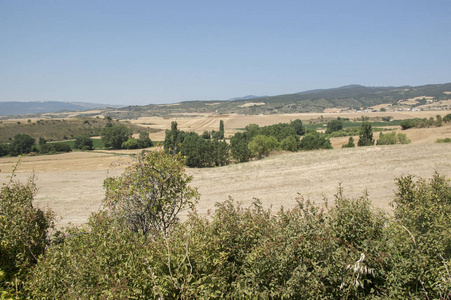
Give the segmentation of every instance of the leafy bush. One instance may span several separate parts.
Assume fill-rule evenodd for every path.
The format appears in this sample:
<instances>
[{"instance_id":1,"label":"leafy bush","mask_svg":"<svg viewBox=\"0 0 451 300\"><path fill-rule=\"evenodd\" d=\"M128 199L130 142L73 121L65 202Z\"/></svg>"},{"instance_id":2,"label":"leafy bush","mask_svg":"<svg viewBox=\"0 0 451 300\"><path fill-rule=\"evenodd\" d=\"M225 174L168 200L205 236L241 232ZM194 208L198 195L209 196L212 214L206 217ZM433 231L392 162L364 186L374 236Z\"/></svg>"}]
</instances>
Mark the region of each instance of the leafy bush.
<instances>
[{"instance_id":1,"label":"leafy bush","mask_svg":"<svg viewBox=\"0 0 451 300\"><path fill-rule=\"evenodd\" d=\"M129 138L128 140L122 143L121 148L124 149L137 149L141 148L139 146L138 140L134 138Z\"/></svg>"},{"instance_id":2,"label":"leafy bush","mask_svg":"<svg viewBox=\"0 0 451 300\"><path fill-rule=\"evenodd\" d=\"M88 150L92 150L93 148L93 143L92 139L88 136L84 135L85 136L79 136L75 139L75 143L74 147L75 149Z\"/></svg>"},{"instance_id":3,"label":"leafy bush","mask_svg":"<svg viewBox=\"0 0 451 300\"><path fill-rule=\"evenodd\" d=\"M9 146L10 155L15 156L30 153L34 144L35 144L35 140L33 138L26 134L17 134L12 141Z\"/></svg>"},{"instance_id":4,"label":"leafy bush","mask_svg":"<svg viewBox=\"0 0 451 300\"><path fill-rule=\"evenodd\" d=\"M310 132L305 135L301 140L299 144L300 149L303 150L325 149L332 149L331 141L327 138L326 138L325 134L321 134L316 132Z\"/></svg>"},{"instance_id":5,"label":"leafy bush","mask_svg":"<svg viewBox=\"0 0 451 300\"><path fill-rule=\"evenodd\" d=\"M161 231L166 234L170 226L178 221L178 213L183 210L194 207L198 197L197 191L187 185L193 177L184 174L183 161L180 155L165 154L164 150L156 150L139 157L133 165L126 169L124 174L116 178L109 178L105 181L106 195L104 205L119 219L123 220L132 231L147 235L153 230Z\"/></svg>"},{"instance_id":6,"label":"leafy bush","mask_svg":"<svg viewBox=\"0 0 451 300\"><path fill-rule=\"evenodd\" d=\"M354 137L353 139L352 135L350 138L349 136L348 143L343 145L342 144L342 148L351 148L355 147Z\"/></svg>"},{"instance_id":7,"label":"leafy bush","mask_svg":"<svg viewBox=\"0 0 451 300\"><path fill-rule=\"evenodd\" d=\"M43 154L51 153L66 152L70 152L72 151L71 146L65 143L47 143L42 145L41 144L39 151Z\"/></svg>"},{"instance_id":8,"label":"leafy bush","mask_svg":"<svg viewBox=\"0 0 451 300\"><path fill-rule=\"evenodd\" d=\"M129 139L132 133L132 130L126 126L122 124L113 125L109 123L110 126L105 126L100 132L100 136L106 147L111 147L114 149L121 149L122 144Z\"/></svg>"},{"instance_id":9,"label":"leafy bush","mask_svg":"<svg viewBox=\"0 0 451 300\"><path fill-rule=\"evenodd\" d=\"M400 144L407 144L411 142L408 138L407 140L406 134L401 133L397 133L393 131L393 132L383 134L382 132L381 132L376 144L379 145L391 145L399 143Z\"/></svg>"},{"instance_id":10,"label":"leafy bush","mask_svg":"<svg viewBox=\"0 0 451 300\"><path fill-rule=\"evenodd\" d=\"M338 119L337 120L333 120L327 123L327 128L325 133L327 134L331 134L333 132L339 131L343 129L343 121Z\"/></svg>"},{"instance_id":11,"label":"leafy bush","mask_svg":"<svg viewBox=\"0 0 451 300\"><path fill-rule=\"evenodd\" d=\"M167 235L157 230L147 237L132 230L115 214L101 212L93 215L84 229L70 229L64 237L41 257L26 285L27 297L41 299L87 298L204 299L214 298L227 299L407 299L448 299L451 291L451 280L449 273L451 250L451 189L449 180L436 174L430 181L421 179L416 182L409 176L397 179L398 189L394 201L394 218L373 208L367 195L354 199L345 197L340 186L333 204L317 206L301 198L297 199L297 206L290 210L281 209L274 213L269 209L264 209L258 199L246 209L231 199L217 205L214 215L202 217L193 212L184 223L174 223ZM143 176L136 175L128 181L131 186L142 185ZM111 186L114 191L120 191L119 186Z\"/></svg>"},{"instance_id":12,"label":"leafy bush","mask_svg":"<svg viewBox=\"0 0 451 300\"><path fill-rule=\"evenodd\" d=\"M43 211L33 206L33 199L36 192L36 188L32 178L25 184L13 180L14 172L11 181L0 189L0 271L3 272L3 278L0 283L0 290L8 290L12 293L20 289L32 267L37 261L38 257L44 253L48 240L48 236L49 230L53 228L53 213L50 211Z\"/></svg>"},{"instance_id":13,"label":"leafy bush","mask_svg":"<svg viewBox=\"0 0 451 300\"><path fill-rule=\"evenodd\" d=\"M279 143L275 137L273 136L257 135L249 142L248 147L253 156L258 156L256 157L260 158L265 155L268 155L271 151L277 149L275 148L279 147Z\"/></svg>"},{"instance_id":14,"label":"leafy bush","mask_svg":"<svg viewBox=\"0 0 451 300\"><path fill-rule=\"evenodd\" d=\"M451 138L445 138L441 139L438 139L434 142L439 143L451 143Z\"/></svg>"}]
</instances>

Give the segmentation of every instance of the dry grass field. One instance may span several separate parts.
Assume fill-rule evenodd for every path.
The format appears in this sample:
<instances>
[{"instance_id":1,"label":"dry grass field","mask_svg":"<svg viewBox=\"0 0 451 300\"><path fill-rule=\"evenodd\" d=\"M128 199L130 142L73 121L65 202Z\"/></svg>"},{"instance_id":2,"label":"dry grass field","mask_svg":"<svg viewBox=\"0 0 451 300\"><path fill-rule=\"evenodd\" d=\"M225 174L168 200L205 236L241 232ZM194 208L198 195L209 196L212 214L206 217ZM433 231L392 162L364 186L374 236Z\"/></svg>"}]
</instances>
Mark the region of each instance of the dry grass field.
<instances>
[{"instance_id":1,"label":"dry grass field","mask_svg":"<svg viewBox=\"0 0 451 300\"><path fill-rule=\"evenodd\" d=\"M194 177L192 185L198 188L201 196L197 209L202 214L206 214L208 210L214 210L215 203L226 200L229 196L246 204L251 203L254 198L259 198L265 207L293 207L299 194L321 204L324 196L332 200L340 182L344 188L345 194L355 197L361 195L366 190L375 207L390 211L389 203L395 190L395 178L403 175L412 174L416 176L429 177L436 171L451 177L451 144L434 144L437 138L451 137L451 124L437 128L421 129L411 129L404 132L413 143L406 145L383 146L343 149L339 148L348 138L333 139L333 144L337 149L274 155L259 161L207 169L186 169ZM48 156L32 156L22 158L17 170L17 178L24 181L34 173L38 190L35 203L40 207L50 207L61 219L58 226L63 227L71 223L76 225L84 223L92 212L99 210L104 195L103 182L107 176L118 176L131 161L130 151L114 152L77 152ZM224 120L226 129L232 131L252 123L263 125L285 122L298 118L305 120L317 117L313 115L237 116L220 115L177 119L180 129L201 132L218 128L220 119ZM0 158L0 183L8 182L12 167L17 163L17 158ZM138 124L164 129L169 128L172 119L147 118L134 121ZM437 112L423 112L422 117L436 116ZM150 137L156 141L164 138ZM413 117L405 113L406 118ZM400 117L390 113L395 118ZM335 119L337 114L332 114Z\"/></svg>"}]
</instances>

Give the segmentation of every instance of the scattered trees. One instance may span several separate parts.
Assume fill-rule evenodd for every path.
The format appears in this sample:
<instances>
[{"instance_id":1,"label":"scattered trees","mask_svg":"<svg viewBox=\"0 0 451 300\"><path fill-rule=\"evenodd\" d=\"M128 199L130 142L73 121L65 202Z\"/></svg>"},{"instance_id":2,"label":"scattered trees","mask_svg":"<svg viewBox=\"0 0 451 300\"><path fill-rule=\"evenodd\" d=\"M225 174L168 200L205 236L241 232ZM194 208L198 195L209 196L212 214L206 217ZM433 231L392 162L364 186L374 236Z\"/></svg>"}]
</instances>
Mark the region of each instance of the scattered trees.
<instances>
[{"instance_id":1,"label":"scattered trees","mask_svg":"<svg viewBox=\"0 0 451 300\"><path fill-rule=\"evenodd\" d=\"M176 154L179 153L186 158L185 162L187 166L194 167L207 167L228 165L229 161L229 145L219 137L224 135L222 131L218 131L210 133L205 131L201 136L194 132L186 132L178 130L176 122L171 122L171 130L166 130L164 146L165 151Z\"/></svg>"}]
</instances>

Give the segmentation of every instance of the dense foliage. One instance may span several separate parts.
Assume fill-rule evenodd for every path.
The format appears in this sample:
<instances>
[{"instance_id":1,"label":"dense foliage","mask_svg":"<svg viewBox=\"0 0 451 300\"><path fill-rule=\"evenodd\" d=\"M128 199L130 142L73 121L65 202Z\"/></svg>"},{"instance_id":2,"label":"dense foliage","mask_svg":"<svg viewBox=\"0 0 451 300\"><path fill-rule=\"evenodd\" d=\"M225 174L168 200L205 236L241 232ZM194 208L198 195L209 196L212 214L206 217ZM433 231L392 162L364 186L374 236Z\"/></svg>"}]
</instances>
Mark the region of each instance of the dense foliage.
<instances>
[{"instance_id":1,"label":"dense foliage","mask_svg":"<svg viewBox=\"0 0 451 300\"><path fill-rule=\"evenodd\" d=\"M132 135L132 130L126 126L122 124L118 124L114 125L112 123L108 123L100 132L100 136L106 147L110 147L114 149L121 149L123 143L127 141Z\"/></svg>"},{"instance_id":2,"label":"dense foliage","mask_svg":"<svg viewBox=\"0 0 451 300\"><path fill-rule=\"evenodd\" d=\"M157 230L166 234L169 228L178 221L177 213L188 208L193 208L197 200L198 194L196 190L188 186L192 178L184 173L182 156L169 154L162 150L150 151L142 156L138 156L135 163L127 169L121 176L108 178L105 182L106 196L104 204L114 215L116 219L123 221L130 230L141 233L146 236L153 230Z\"/></svg>"},{"instance_id":3,"label":"dense foliage","mask_svg":"<svg viewBox=\"0 0 451 300\"><path fill-rule=\"evenodd\" d=\"M376 144L379 145L384 145L403 144L407 144L411 142L408 138L407 140L406 134L401 133L397 133L393 131L394 132L386 133L385 134L381 132L378 139Z\"/></svg>"},{"instance_id":4,"label":"dense foliage","mask_svg":"<svg viewBox=\"0 0 451 300\"><path fill-rule=\"evenodd\" d=\"M201 136L194 132L185 132L177 129L177 122L171 122L171 130L166 130L164 145L165 152L176 154L180 153L186 159L185 162L187 166L194 167L210 167L227 165L229 162L229 146L227 142L221 138L225 137L223 131L204 132Z\"/></svg>"},{"instance_id":5,"label":"dense foliage","mask_svg":"<svg viewBox=\"0 0 451 300\"><path fill-rule=\"evenodd\" d=\"M440 125L441 127L443 122L449 122L450 114L449 114L443 118L442 119L441 115L437 115L435 119L433 117L420 119L419 118L413 119L406 119L402 120L400 125L403 130L405 130L411 128L424 128L436 126L439 127Z\"/></svg>"},{"instance_id":6,"label":"dense foliage","mask_svg":"<svg viewBox=\"0 0 451 300\"><path fill-rule=\"evenodd\" d=\"M79 136L75 139L75 143L74 146L76 149L85 150L92 150L93 148L93 142L92 140L89 136L85 135L81 135L83 136Z\"/></svg>"},{"instance_id":7,"label":"dense foliage","mask_svg":"<svg viewBox=\"0 0 451 300\"><path fill-rule=\"evenodd\" d=\"M363 121L361 125L358 144L359 147L364 146L370 146L374 145L374 143L372 127L371 123L367 121Z\"/></svg>"},{"instance_id":8,"label":"dense foliage","mask_svg":"<svg viewBox=\"0 0 451 300\"><path fill-rule=\"evenodd\" d=\"M48 231L53 228L53 213L50 211L43 211L33 206L33 198L36 192L36 188L32 178L25 184L15 181L14 172L9 183L1 188L0 193L0 275L0 290L12 292L20 289L27 278L28 274L40 255L44 254L45 248L49 240Z\"/></svg>"},{"instance_id":9,"label":"dense foliage","mask_svg":"<svg viewBox=\"0 0 451 300\"><path fill-rule=\"evenodd\" d=\"M299 198L297 208L275 212L263 208L258 199L247 209L230 199L218 205L215 213L209 217L201 217L195 213L191 214L186 222L174 224L168 234L156 233L147 237L133 232L112 214L101 212L93 215L85 228L70 230L63 241L51 247L39 261L27 283L25 291L32 298L42 299L93 298L183 299L210 298L233 299L418 299L448 299L451 295L451 277L447 271L451 265L451 189L449 180L436 174L430 181L421 179L416 182L409 176L397 179L398 188L393 203L395 213L392 217L374 209L366 195L356 199L347 198L340 187L333 203L321 207Z\"/></svg>"},{"instance_id":10,"label":"dense foliage","mask_svg":"<svg viewBox=\"0 0 451 300\"><path fill-rule=\"evenodd\" d=\"M55 153L66 152L70 152L72 151L71 146L65 143L45 143L45 144L39 146L39 152L42 154Z\"/></svg>"}]
</instances>

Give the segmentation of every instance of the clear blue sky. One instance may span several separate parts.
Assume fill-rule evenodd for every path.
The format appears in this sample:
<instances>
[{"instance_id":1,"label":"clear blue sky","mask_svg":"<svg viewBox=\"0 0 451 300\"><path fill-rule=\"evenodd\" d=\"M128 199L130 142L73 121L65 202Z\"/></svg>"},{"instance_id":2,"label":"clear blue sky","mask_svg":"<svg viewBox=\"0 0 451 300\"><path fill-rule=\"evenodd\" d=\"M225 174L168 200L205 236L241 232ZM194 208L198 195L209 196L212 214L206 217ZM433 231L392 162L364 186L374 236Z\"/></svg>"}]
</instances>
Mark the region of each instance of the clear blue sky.
<instances>
[{"instance_id":1,"label":"clear blue sky","mask_svg":"<svg viewBox=\"0 0 451 300\"><path fill-rule=\"evenodd\" d=\"M111 104L130 104L173 103L186 100L221 100L248 95L273 95L299 92L311 89L336 87L351 84L374 86L418 85L451 82L451 1L379 0L284 1L186 0L175 1L55 0L51 1L29 0L0 0L0 101L75 101Z\"/></svg>"}]
</instances>

